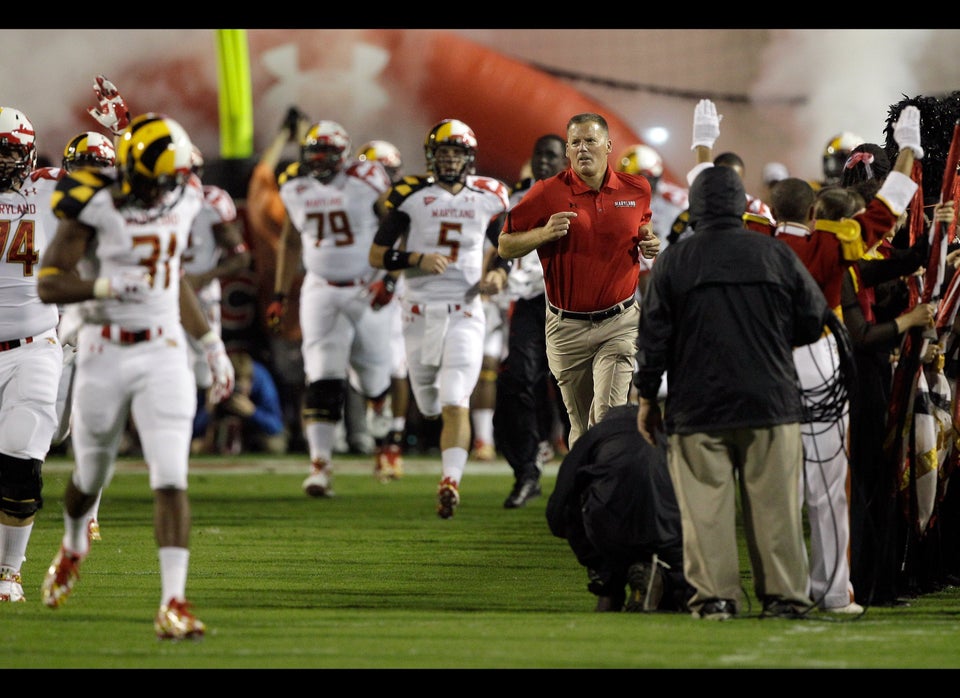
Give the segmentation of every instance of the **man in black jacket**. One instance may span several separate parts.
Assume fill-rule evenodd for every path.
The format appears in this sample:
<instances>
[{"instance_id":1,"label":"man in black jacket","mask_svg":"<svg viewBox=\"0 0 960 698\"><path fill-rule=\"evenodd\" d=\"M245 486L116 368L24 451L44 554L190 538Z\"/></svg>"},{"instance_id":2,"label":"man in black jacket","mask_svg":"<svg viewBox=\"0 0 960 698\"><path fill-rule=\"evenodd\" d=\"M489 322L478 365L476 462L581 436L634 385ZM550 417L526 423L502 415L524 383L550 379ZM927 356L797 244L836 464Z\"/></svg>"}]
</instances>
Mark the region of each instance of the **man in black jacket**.
<instances>
[{"instance_id":1,"label":"man in black jacket","mask_svg":"<svg viewBox=\"0 0 960 698\"><path fill-rule=\"evenodd\" d=\"M694 590L683 577L680 514L666 462L666 442L662 437L656 445L647 444L636 429L637 404L613 407L578 440L562 462L546 511L548 525L555 536L566 539L581 564L587 568L589 579L588 590L598 596L597 611L619 611L688 610L686 602ZM630 588L629 598L624 594L627 584Z\"/></svg>"},{"instance_id":2,"label":"man in black jacket","mask_svg":"<svg viewBox=\"0 0 960 698\"><path fill-rule=\"evenodd\" d=\"M668 463L682 517L684 574L697 591L688 604L696 617L724 620L736 614L741 597L736 526L736 489L739 484L756 594L763 602L763 616L799 617L810 604L807 596L808 570L798 493L803 465L801 434L802 406L792 348L819 339L829 310L822 292L792 250L778 240L744 229L742 219L746 200L743 181L731 167L711 167L699 173L690 190L690 215L696 234L666 249L654 266L641 311L636 382L640 397L638 430L651 445L664 426L656 396L663 373L667 372L666 429L668 436Z\"/></svg>"}]
</instances>

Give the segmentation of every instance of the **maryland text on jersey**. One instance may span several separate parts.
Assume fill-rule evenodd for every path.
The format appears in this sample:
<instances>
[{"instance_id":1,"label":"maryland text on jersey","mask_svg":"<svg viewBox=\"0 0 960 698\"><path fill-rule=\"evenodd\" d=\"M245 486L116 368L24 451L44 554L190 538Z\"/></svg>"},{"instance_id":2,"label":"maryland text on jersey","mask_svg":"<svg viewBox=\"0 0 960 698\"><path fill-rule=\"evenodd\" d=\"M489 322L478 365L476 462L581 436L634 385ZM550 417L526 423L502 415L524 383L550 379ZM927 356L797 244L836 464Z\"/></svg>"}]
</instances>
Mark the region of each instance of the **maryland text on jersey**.
<instances>
[{"instance_id":1,"label":"maryland text on jersey","mask_svg":"<svg viewBox=\"0 0 960 698\"><path fill-rule=\"evenodd\" d=\"M28 203L26 200L18 203L8 203L0 202L0 218L21 217L24 215L36 215L38 209L35 203Z\"/></svg>"}]
</instances>

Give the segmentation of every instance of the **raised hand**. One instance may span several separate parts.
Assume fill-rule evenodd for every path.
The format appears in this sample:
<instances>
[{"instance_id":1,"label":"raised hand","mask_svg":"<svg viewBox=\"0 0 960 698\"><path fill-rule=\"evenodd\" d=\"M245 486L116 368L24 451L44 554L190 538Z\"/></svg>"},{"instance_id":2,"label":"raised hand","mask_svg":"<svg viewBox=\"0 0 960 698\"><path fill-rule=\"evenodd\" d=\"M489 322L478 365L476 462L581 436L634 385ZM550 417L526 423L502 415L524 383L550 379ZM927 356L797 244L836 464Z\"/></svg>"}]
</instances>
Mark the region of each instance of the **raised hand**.
<instances>
[{"instance_id":1,"label":"raised hand","mask_svg":"<svg viewBox=\"0 0 960 698\"><path fill-rule=\"evenodd\" d=\"M908 105L903 108L897 121L893 126L893 132L894 138L901 150L907 148L913 151L915 159L919 160L924 157L924 150L921 145L920 128L920 111L915 105Z\"/></svg>"},{"instance_id":2,"label":"raised hand","mask_svg":"<svg viewBox=\"0 0 960 698\"><path fill-rule=\"evenodd\" d=\"M717 113L716 105L710 99L703 99L696 105L694 116L692 144L691 151L698 146L702 146L712 149L720 133L720 123L723 117Z\"/></svg>"},{"instance_id":3,"label":"raised hand","mask_svg":"<svg viewBox=\"0 0 960 698\"><path fill-rule=\"evenodd\" d=\"M101 74L95 78L94 89L99 103L98 107L90 107L87 112L103 126L111 131L114 135L118 135L126 128L130 121L130 113L122 97L114 84Z\"/></svg>"}]
</instances>

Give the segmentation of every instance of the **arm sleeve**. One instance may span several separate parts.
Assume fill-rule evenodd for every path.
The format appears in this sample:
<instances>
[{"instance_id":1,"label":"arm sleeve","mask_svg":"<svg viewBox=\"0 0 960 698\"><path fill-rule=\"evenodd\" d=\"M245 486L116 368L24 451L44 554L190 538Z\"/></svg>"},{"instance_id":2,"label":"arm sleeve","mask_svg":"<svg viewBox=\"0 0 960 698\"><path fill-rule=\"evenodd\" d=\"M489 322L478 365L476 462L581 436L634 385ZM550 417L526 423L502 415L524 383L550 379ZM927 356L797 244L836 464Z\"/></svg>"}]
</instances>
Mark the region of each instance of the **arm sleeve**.
<instances>
[{"instance_id":1,"label":"arm sleeve","mask_svg":"<svg viewBox=\"0 0 960 698\"><path fill-rule=\"evenodd\" d=\"M885 346L891 346L898 336L896 322L871 323L867 321L860 304L850 269L844 275L841 292L843 320L850 334L853 346L858 349L881 349Z\"/></svg>"},{"instance_id":2,"label":"arm sleeve","mask_svg":"<svg viewBox=\"0 0 960 698\"><path fill-rule=\"evenodd\" d=\"M378 228L373 241L376 244L388 247L393 247L398 239L408 231L410 226L410 216L404 212L392 209Z\"/></svg>"},{"instance_id":3,"label":"arm sleeve","mask_svg":"<svg viewBox=\"0 0 960 698\"><path fill-rule=\"evenodd\" d=\"M667 358L669 354L669 339L673 331L672 311L667 296L663 292L666 274L660 273L655 264L646 292L643 295L639 327L637 359L638 368L634 378L634 383L641 398L656 400L659 392L662 377L667 368Z\"/></svg>"}]
</instances>

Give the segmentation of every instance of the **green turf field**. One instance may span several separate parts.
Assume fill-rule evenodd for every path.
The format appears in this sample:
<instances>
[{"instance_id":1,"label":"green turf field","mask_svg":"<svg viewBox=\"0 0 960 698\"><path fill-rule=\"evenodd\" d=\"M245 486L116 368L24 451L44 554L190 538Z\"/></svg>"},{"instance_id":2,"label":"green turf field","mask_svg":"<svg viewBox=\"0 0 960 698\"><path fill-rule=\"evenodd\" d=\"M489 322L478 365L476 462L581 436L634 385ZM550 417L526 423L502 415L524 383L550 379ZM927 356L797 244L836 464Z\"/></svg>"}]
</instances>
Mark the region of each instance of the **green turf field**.
<instances>
[{"instance_id":1,"label":"green turf field","mask_svg":"<svg viewBox=\"0 0 960 698\"><path fill-rule=\"evenodd\" d=\"M187 591L196 613L209 627L201 642L158 642L151 621L160 601L158 565L151 524L152 506L144 465L126 460L104 495L100 518L103 540L93 543L76 588L64 607L53 611L41 605L39 589L46 568L57 549L62 531L60 502L70 463L51 458L44 471L46 505L36 523L23 573L27 603L0 605L4 641L0 668L746 668L960 668L960 590L954 588L916 599L909 608L872 608L857 620L816 615L801 621L759 619L757 602L737 619L725 622L700 621L683 614L594 614L595 598L586 591L586 575L563 540L551 536L543 513L556 474L556 461L544 477L544 496L515 511L501 508L513 480L506 465L469 463L461 488L462 504L453 520L440 520L434 512L439 459L408 459L408 476L387 486L374 481L370 458L341 458L332 500L310 500L299 488L307 469L302 456L267 461L244 455L233 459L196 458L190 480L193 511L192 556ZM743 558L745 585L750 589L749 567Z\"/></svg>"}]
</instances>

